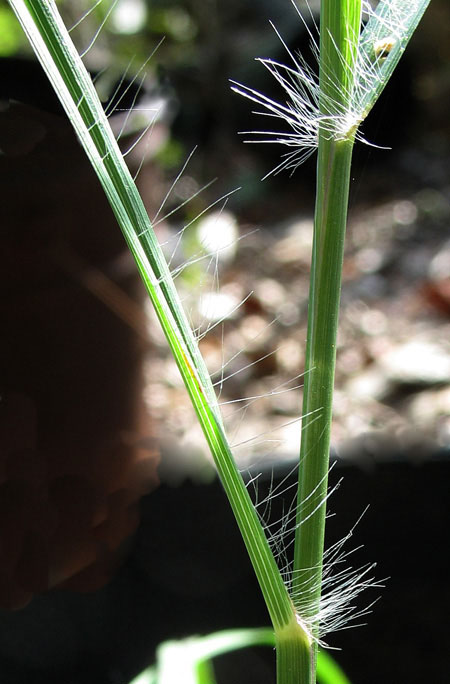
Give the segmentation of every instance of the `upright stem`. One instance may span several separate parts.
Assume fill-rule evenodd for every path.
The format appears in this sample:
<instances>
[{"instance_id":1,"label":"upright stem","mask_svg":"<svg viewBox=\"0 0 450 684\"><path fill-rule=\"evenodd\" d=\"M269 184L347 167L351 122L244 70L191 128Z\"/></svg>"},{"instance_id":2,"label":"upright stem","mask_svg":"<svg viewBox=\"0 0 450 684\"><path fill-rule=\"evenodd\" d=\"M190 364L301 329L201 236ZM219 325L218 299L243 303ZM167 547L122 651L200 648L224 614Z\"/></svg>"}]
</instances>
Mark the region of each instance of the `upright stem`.
<instances>
[{"instance_id":1,"label":"upright stem","mask_svg":"<svg viewBox=\"0 0 450 684\"><path fill-rule=\"evenodd\" d=\"M311 649L311 641L304 629L298 623L293 612L291 622L282 628L275 629L276 660L277 684L314 684L316 680L313 680L314 666Z\"/></svg>"},{"instance_id":2,"label":"upright stem","mask_svg":"<svg viewBox=\"0 0 450 684\"><path fill-rule=\"evenodd\" d=\"M295 544L293 584L297 610L301 618L310 626L313 637L318 637L318 620L321 590L330 439L337 334L344 242L347 214L351 158L354 138L340 140L331 134L327 123L326 129L319 132L319 144L317 174L317 185L309 301L305 383L303 406L303 422L300 458L297 523ZM352 94L353 69L360 24L360 0L322 0L320 35L320 101L321 113L328 117L337 116L345 112ZM311 681L315 683L316 644L311 645L312 675Z\"/></svg>"},{"instance_id":3,"label":"upright stem","mask_svg":"<svg viewBox=\"0 0 450 684\"><path fill-rule=\"evenodd\" d=\"M310 618L317 614L319 606L325 520L330 438L336 347L344 241L346 224L352 141L328 141L319 148L318 171L324 182L319 184L316 208L308 318L307 358L303 406L304 415L300 459L298 510L295 551L294 584L294 595L304 595L304 602L300 601L302 617Z\"/></svg>"}]
</instances>

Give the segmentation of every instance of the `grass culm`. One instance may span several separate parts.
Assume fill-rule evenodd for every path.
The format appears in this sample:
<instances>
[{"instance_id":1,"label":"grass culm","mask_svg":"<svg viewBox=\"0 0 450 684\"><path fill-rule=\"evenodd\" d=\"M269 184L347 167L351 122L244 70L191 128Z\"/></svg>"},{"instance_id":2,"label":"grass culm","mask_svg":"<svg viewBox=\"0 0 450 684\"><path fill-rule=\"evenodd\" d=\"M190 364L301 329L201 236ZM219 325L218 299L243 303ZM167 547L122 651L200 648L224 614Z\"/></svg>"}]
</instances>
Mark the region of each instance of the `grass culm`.
<instances>
[{"instance_id":1,"label":"grass culm","mask_svg":"<svg viewBox=\"0 0 450 684\"><path fill-rule=\"evenodd\" d=\"M233 89L257 105L259 114L268 115L269 130L248 132L246 140L281 145L285 152L274 172L291 171L317 149L317 183L310 287L304 397L293 566L288 577L281 573L263 527L234 460L211 379L179 297L168 266L134 182L128 170L90 78L54 5L51 0L8 0L55 89L104 190L134 259L187 389L255 571L273 627L277 658L277 684L315 684L317 676L317 652L326 631L341 623L347 604L367 583L364 575L351 578L343 574L341 584L329 582L324 567L324 540L335 358L345 230L346 226L351 159L355 141L364 139L359 128L384 88L430 0L381 0L375 7L360 0L321 0L319 44L311 31L312 48L318 58L319 76L285 45L287 65L268 59L260 60L281 86L285 100L279 103L246 85L232 83ZM278 120L283 121L283 133L272 129ZM322 589L331 586L330 593Z\"/></svg>"}]
</instances>

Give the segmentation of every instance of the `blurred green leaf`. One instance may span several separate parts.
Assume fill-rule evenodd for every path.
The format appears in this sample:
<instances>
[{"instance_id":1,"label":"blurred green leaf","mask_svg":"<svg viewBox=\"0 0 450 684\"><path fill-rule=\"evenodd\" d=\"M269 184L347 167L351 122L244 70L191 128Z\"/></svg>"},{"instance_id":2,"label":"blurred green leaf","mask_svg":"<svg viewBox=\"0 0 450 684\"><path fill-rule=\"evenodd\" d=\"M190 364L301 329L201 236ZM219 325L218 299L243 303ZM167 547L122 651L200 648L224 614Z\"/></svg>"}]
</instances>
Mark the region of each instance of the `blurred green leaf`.
<instances>
[{"instance_id":1,"label":"blurred green leaf","mask_svg":"<svg viewBox=\"0 0 450 684\"><path fill-rule=\"evenodd\" d=\"M0 7L0 56L7 57L16 54L23 43L23 33L14 15L10 9L6 7Z\"/></svg>"},{"instance_id":2,"label":"blurred green leaf","mask_svg":"<svg viewBox=\"0 0 450 684\"><path fill-rule=\"evenodd\" d=\"M317 680L319 684L352 684L346 676L342 670L336 662L328 653L323 650L319 650L317 662Z\"/></svg>"},{"instance_id":3,"label":"blurred green leaf","mask_svg":"<svg viewBox=\"0 0 450 684\"><path fill-rule=\"evenodd\" d=\"M216 680L214 675L214 671L211 661L200 661L197 665L196 670L197 684L216 684Z\"/></svg>"},{"instance_id":4,"label":"blurred green leaf","mask_svg":"<svg viewBox=\"0 0 450 684\"><path fill-rule=\"evenodd\" d=\"M216 656L250 646L264 646L275 647L274 631L270 628L251 628L239 630L227 630L200 637L189 638L184 640L164 642L159 647L157 653L157 666L148 669L134 680L131 684L216 684L211 660ZM336 662L328 653L321 649L318 653L317 672L317 684L352 684Z\"/></svg>"}]
</instances>

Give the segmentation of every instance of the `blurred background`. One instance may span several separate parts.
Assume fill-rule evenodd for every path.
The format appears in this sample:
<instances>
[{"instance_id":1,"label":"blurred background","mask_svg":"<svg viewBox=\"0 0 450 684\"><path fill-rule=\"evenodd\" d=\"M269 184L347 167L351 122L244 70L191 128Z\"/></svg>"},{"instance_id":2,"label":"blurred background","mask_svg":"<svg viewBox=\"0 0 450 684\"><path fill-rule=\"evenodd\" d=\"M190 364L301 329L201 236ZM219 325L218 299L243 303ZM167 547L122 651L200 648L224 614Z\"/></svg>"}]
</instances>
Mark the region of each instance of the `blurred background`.
<instances>
[{"instance_id":1,"label":"blurred background","mask_svg":"<svg viewBox=\"0 0 450 684\"><path fill-rule=\"evenodd\" d=\"M102 194L57 103L7 6L0 5L0 157L3 256L2 272L1 423L2 571L0 651L5 682L126 682L153 659L154 647L164 639L223 628L267 623L265 610L178 375ZM312 158L296 171L262 178L278 165L282 151L269 145L245 145L238 132L264 129L268 123L251 113L251 104L230 91L230 78L278 99L283 97L255 57L289 58L268 20L272 20L291 50L309 54L309 35L287 0L246 2L121 0L113 5L67 0L58 5L93 76L166 253L215 381L240 467L250 479L260 472L258 497L293 469L298 448L316 160ZM345 480L330 502L329 544L347 533L368 503L370 507L354 536L366 545L354 562L378 561L377 577L390 577L365 627L331 636L330 644L344 649L337 657L354 683L445 681L446 610L449 606L447 533L450 424L450 127L450 9L444 0L433 0L402 61L362 131L374 146L355 147L337 359L332 481ZM245 667L245 681L271 681L273 665L257 652ZM224 682L240 682L243 666L217 664ZM275 500L272 519L282 516L283 502Z\"/></svg>"}]
</instances>

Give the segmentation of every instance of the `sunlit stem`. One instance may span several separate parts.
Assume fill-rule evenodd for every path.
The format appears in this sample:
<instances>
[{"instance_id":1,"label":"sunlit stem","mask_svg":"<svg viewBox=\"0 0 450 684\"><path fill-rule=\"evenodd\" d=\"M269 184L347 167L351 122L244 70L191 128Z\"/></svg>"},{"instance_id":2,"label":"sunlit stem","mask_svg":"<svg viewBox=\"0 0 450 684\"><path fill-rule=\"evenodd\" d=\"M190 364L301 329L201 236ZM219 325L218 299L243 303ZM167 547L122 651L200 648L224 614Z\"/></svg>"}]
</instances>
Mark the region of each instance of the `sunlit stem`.
<instances>
[{"instance_id":1,"label":"sunlit stem","mask_svg":"<svg viewBox=\"0 0 450 684\"><path fill-rule=\"evenodd\" d=\"M347 213L351 157L354 139L335 140L329 130L319 130L317 185L308 318L308 326L303 413L306 417L303 423L299 475L298 506L294 567L294 595L299 597L297 607L300 617L312 626L313 637L318 638L318 621L322 576L324 537L333 389L343 253ZM321 112L326 115L344 111L348 107L352 89L353 70L360 24L360 2L356 0L323 0L321 6L320 47L320 100ZM318 648L313 641L311 648L311 657L314 670Z\"/></svg>"},{"instance_id":2,"label":"sunlit stem","mask_svg":"<svg viewBox=\"0 0 450 684\"><path fill-rule=\"evenodd\" d=\"M280 684L309 684L309 679L299 679L298 669L309 670L309 636L297 621L293 605L242 477L235 463L223 427L210 377L183 309L161 249L140 196L122 156L92 83L60 17L55 3L50 0L10 0L11 5L54 87L86 153L90 160L118 221L144 283L183 379L215 462L260 585L274 629L277 648L277 668Z\"/></svg>"}]
</instances>

